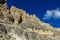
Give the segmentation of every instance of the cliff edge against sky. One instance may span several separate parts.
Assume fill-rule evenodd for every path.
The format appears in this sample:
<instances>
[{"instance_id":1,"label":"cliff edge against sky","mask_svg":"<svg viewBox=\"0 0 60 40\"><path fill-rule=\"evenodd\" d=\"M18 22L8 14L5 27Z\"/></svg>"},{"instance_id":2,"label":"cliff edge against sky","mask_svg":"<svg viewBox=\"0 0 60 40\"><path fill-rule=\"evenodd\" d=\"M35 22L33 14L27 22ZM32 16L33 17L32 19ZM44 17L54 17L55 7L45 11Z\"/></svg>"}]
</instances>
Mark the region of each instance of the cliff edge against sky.
<instances>
[{"instance_id":1,"label":"cliff edge against sky","mask_svg":"<svg viewBox=\"0 0 60 40\"><path fill-rule=\"evenodd\" d=\"M50 24L46 23L45 23L41 21L40 20L37 16L36 18L36 15L32 14L34 15L29 15L28 12L27 14L25 10L16 8L15 6L11 6L10 11L8 8L7 4L5 0L0 0L0 40L60 40L60 28L53 28Z\"/></svg>"}]
</instances>

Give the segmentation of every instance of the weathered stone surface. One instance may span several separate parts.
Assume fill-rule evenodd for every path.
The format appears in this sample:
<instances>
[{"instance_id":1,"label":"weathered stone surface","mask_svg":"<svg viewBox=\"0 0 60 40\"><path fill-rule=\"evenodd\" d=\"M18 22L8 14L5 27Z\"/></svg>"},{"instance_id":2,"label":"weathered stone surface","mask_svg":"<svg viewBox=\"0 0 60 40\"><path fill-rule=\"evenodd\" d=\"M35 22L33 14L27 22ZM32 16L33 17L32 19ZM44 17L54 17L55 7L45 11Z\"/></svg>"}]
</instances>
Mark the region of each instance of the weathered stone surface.
<instances>
[{"instance_id":1,"label":"weathered stone surface","mask_svg":"<svg viewBox=\"0 0 60 40\"><path fill-rule=\"evenodd\" d=\"M16 8L17 7L12 6L10 10L11 13L14 19L14 23L17 24L19 23L19 20L21 22L25 20L26 20L27 16L26 12L24 10Z\"/></svg>"},{"instance_id":2,"label":"weathered stone surface","mask_svg":"<svg viewBox=\"0 0 60 40\"><path fill-rule=\"evenodd\" d=\"M6 9L8 8L6 4L4 3L5 4L1 5L0 10L1 8L0 13L0 40L60 40L60 28L53 28L50 24L42 22L38 17L35 16L37 15L30 15L23 10L21 9L19 9L14 6L12 6L10 10ZM3 6L4 6L4 7L3 8ZM14 26L14 24L15 24L15 25ZM19 25L18 26L18 24L19 24Z\"/></svg>"},{"instance_id":3,"label":"weathered stone surface","mask_svg":"<svg viewBox=\"0 0 60 40\"><path fill-rule=\"evenodd\" d=\"M8 15L9 11L7 5L7 3L5 3L1 5L0 8L0 14L2 14L5 21L9 20L8 19ZM5 0L3 0L3 1L4 1Z\"/></svg>"}]
</instances>

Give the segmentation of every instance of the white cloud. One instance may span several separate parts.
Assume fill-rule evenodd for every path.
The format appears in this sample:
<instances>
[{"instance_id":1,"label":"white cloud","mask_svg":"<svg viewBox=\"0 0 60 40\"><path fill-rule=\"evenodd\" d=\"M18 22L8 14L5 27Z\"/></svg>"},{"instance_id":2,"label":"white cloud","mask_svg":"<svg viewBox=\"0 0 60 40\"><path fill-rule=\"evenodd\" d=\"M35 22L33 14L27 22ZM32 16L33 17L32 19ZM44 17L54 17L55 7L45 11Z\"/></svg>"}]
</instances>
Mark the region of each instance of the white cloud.
<instances>
[{"instance_id":1,"label":"white cloud","mask_svg":"<svg viewBox=\"0 0 60 40\"><path fill-rule=\"evenodd\" d=\"M53 18L56 19L60 19L60 10L58 9L54 10L47 10L45 15L44 15L43 19L49 19Z\"/></svg>"}]
</instances>

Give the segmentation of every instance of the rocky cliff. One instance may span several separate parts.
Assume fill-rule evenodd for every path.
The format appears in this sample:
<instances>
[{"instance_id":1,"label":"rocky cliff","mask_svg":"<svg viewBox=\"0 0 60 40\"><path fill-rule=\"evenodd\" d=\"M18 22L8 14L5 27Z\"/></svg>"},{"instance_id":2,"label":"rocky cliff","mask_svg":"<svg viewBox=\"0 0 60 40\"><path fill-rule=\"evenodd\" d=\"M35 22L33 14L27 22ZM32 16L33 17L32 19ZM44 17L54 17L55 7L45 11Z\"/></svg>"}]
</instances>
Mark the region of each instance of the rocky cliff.
<instances>
[{"instance_id":1,"label":"rocky cliff","mask_svg":"<svg viewBox=\"0 0 60 40\"><path fill-rule=\"evenodd\" d=\"M25 10L16 8L15 6L11 6L10 10L9 10L6 2L4 1L6 0L1 0L0 3L0 40L60 40L60 28L53 28L50 24L46 23L45 23L41 21L40 20L37 16L36 18L36 15L32 14L34 15L29 15L28 12L27 14Z\"/></svg>"}]
</instances>

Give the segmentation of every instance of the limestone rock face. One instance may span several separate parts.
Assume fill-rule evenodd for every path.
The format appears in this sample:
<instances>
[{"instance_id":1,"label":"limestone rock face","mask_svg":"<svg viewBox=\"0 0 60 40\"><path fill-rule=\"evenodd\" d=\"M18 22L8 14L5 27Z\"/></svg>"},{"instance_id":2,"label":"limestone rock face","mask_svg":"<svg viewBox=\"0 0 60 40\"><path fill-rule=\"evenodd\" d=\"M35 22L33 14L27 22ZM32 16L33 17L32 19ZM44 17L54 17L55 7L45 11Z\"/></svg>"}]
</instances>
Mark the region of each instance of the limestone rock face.
<instances>
[{"instance_id":1,"label":"limestone rock face","mask_svg":"<svg viewBox=\"0 0 60 40\"><path fill-rule=\"evenodd\" d=\"M22 21L26 20L27 15L25 11L21 9L15 8L17 7L12 6L10 10L11 13L14 19L14 23L17 24L20 22L18 21Z\"/></svg>"},{"instance_id":2,"label":"limestone rock face","mask_svg":"<svg viewBox=\"0 0 60 40\"><path fill-rule=\"evenodd\" d=\"M7 17L9 16L7 16L9 12L7 4L4 0L2 0L0 1L5 3L1 4L0 5L0 14L4 16L4 20L7 21L9 19Z\"/></svg>"},{"instance_id":3,"label":"limestone rock face","mask_svg":"<svg viewBox=\"0 0 60 40\"><path fill-rule=\"evenodd\" d=\"M10 11L8 8L6 3L0 5L1 6L0 9L0 40L60 40L60 28L53 28L50 24L42 22L37 16L33 14L34 15L28 15L30 14L26 13L27 12L22 9L16 8L15 6L11 6ZM2 2L1 0L0 2Z\"/></svg>"}]
</instances>

